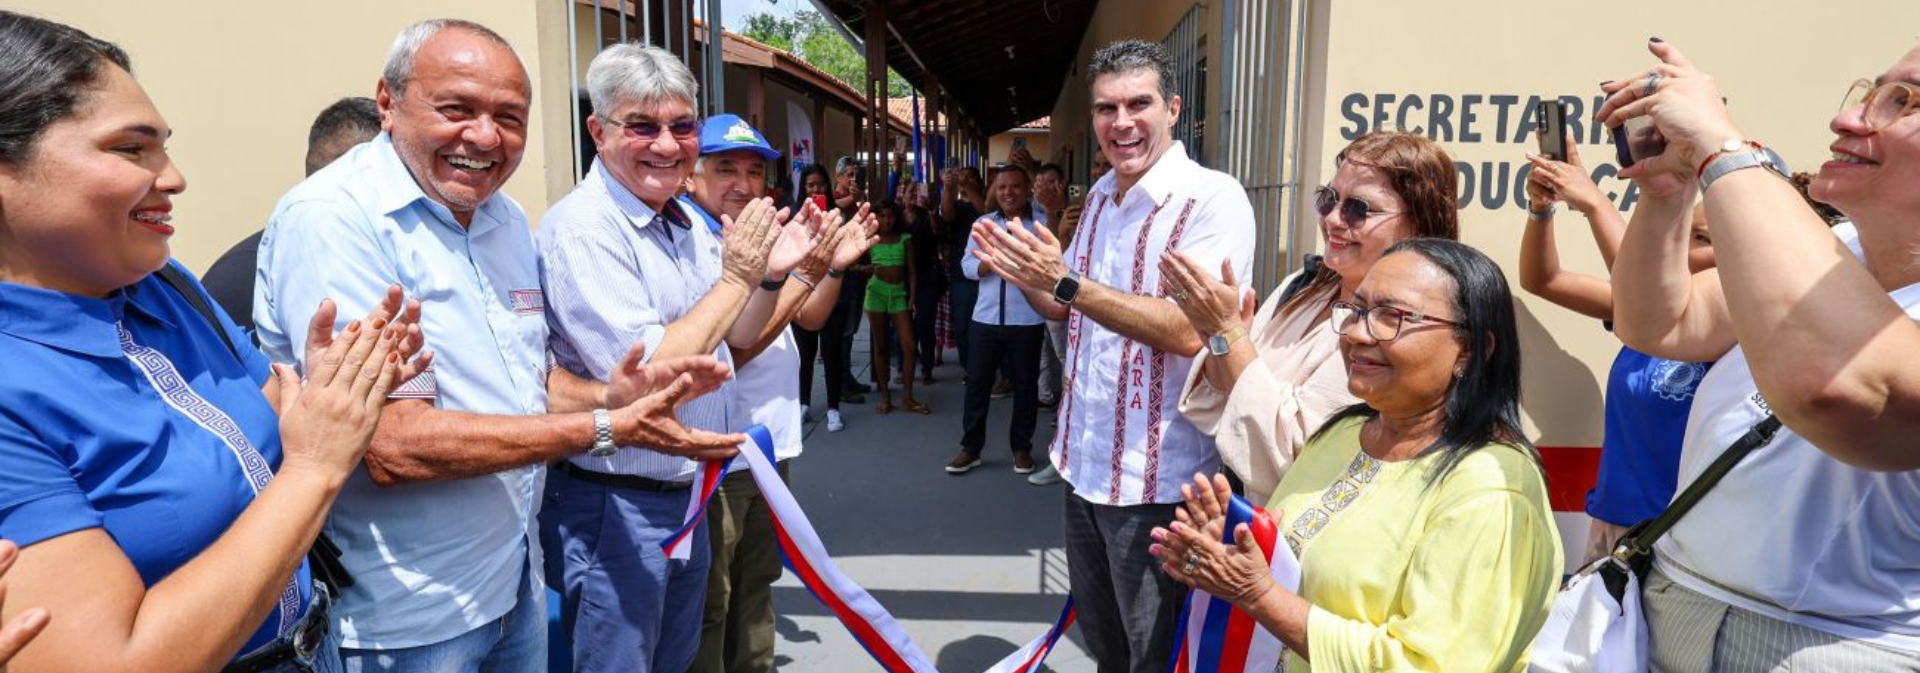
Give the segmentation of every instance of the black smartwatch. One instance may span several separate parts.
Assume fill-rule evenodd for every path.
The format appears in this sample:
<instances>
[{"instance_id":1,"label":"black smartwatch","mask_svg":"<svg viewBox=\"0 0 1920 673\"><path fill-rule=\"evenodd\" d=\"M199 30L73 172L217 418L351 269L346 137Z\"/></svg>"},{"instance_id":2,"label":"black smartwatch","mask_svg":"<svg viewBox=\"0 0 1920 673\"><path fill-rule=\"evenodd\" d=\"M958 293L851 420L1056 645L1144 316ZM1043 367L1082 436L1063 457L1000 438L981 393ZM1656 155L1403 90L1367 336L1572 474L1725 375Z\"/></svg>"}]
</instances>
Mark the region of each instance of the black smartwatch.
<instances>
[{"instance_id":1,"label":"black smartwatch","mask_svg":"<svg viewBox=\"0 0 1920 673\"><path fill-rule=\"evenodd\" d=\"M1064 305L1071 305L1074 301L1080 288L1080 275L1072 270L1068 270L1066 275L1057 282L1052 292L1053 298L1057 303Z\"/></svg>"}]
</instances>

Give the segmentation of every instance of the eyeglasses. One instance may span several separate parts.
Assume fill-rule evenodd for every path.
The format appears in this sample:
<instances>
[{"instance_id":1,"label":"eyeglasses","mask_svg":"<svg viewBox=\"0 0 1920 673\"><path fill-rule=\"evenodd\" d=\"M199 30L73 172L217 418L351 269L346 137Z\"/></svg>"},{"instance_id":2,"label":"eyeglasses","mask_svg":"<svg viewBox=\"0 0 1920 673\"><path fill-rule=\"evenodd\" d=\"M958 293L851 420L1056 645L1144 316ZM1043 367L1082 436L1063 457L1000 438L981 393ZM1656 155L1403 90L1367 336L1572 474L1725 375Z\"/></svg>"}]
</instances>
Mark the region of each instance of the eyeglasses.
<instances>
[{"instance_id":1,"label":"eyeglasses","mask_svg":"<svg viewBox=\"0 0 1920 673\"><path fill-rule=\"evenodd\" d=\"M1337 207L1340 213L1340 220L1347 228L1353 228L1365 223L1372 216L1394 214L1400 212L1377 209L1367 202L1356 197L1342 197L1330 187L1322 186L1314 191L1314 202L1316 211L1323 217L1333 212Z\"/></svg>"},{"instance_id":2,"label":"eyeglasses","mask_svg":"<svg viewBox=\"0 0 1920 673\"><path fill-rule=\"evenodd\" d=\"M1920 88L1903 82L1890 82L1876 86L1872 80L1860 79L1853 83L1840 108L1843 113L1857 105L1864 105L1863 120L1872 132L1877 132L1905 116L1915 112L1920 103L1916 98L1920 93Z\"/></svg>"},{"instance_id":3,"label":"eyeglasses","mask_svg":"<svg viewBox=\"0 0 1920 673\"><path fill-rule=\"evenodd\" d=\"M1335 333L1342 334L1364 314L1366 318L1363 324L1369 337L1376 342L1392 341L1400 336L1405 325L1410 322L1414 324L1434 323L1459 326L1458 322L1384 305L1365 308L1346 302L1336 301L1331 304L1332 316L1329 325Z\"/></svg>"},{"instance_id":4,"label":"eyeglasses","mask_svg":"<svg viewBox=\"0 0 1920 673\"><path fill-rule=\"evenodd\" d=\"M602 115L601 119L606 123L621 129L630 137L641 140L650 140L659 136L663 129L672 134L675 138L684 139L697 136L701 129L701 121L694 119L681 119L663 124L652 121L636 121L624 122Z\"/></svg>"}]
</instances>

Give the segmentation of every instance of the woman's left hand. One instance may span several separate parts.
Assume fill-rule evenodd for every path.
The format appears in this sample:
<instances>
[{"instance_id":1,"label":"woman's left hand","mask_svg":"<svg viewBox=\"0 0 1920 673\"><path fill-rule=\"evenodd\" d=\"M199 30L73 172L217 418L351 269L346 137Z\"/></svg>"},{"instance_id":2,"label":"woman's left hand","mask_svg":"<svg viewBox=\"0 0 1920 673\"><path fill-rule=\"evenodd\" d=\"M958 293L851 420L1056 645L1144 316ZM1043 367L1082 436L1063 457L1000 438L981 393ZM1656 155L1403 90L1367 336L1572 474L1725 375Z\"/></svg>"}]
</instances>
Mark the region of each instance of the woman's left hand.
<instances>
[{"instance_id":1,"label":"woman's left hand","mask_svg":"<svg viewBox=\"0 0 1920 673\"><path fill-rule=\"evenodd\" d=\"M365 322L387 321L404 327L405 333L395 347L401 361L394 387L402 385L428 370L433 363L433 352L421 350L424 345L424 335L420 328L421 302L417 299L407 299L400 284L391 284L382 303L364 317ZM333 327L337 318L337 309L334 301L324 299L310 320L308 335L305 344L306 355L305 368L309 370L317 365L331 346L335 337ZM265 388L272 391L269 397L278 410L278 384L270 380Z\"/></svg>"},{"instance_id":2,"label":"woman's left hand","mask_svg":"<svg viewBox=\"0 0 1920 673\"><path fill-rule=\"evenodd\" d=\"M1667 149L1660 155L1638 163L1620 173L1623 177L1638 178L1660 173L1672 174L1690 186L1701 163L1727 141L1744 138L1732 119L1713 78L1697 69L1676 47L1661 41L1650 41L1647 47L1662 63L1649 70L1634 73L1601 86L1610 97L1596 113L1597 120L1610 128L1618 127L1629 119L1646 116L1667 142Z\"/></svg>"},{"instance_id":3,"label":"woman's left hand","mask_svg":"<svg viewBox=\"0 0 1920 673\"><path fill-rule=\"evenodd\" d=\"M1204 476L1196 474L1194 484L1181 486L1186 502L1176 513L1176 520L1167 527L1152 529L1151 536L1157 542L1148 549L1161 563L1162 570L1178 581L1243 607L1251 604L1275 586L1264 554L1253 539L1251 530L1245 523L1234 528L1235 544L1230 547L1221 541L1227 503L1232 499L1232 491L1224 476L1217 475L1209 482Z\"/></svg>"},{"instance_id":4,"label":"woman's left hand","mask_svg":"<svg viewBox=\"0 0 1920 673\"><path fill-rule=\"evenodd\" d=\"M1241 291L1229 262L1223 261L1221 267L1221 280L1213 279L1201 265L1179 251L1169 251L1160 258L1161 289L1180 309L1202 339L1226 332L1236 327L1245 327L1253 312L1253 297Z\"/></svg>"},{"instance_id":5,"label":"woman's left hand","mask_svg":"<svg viewBox=\"0 0 1920 673\"><path fill-rule=\"evenodd\" d=\"M1254 541L1254 531L1243 522L1233 528L1233 547L1220 542L1228 500L1233 498L1233 489L1227 485L1227 477L1215 476L1210 484L1203 476L1194 476L1194 485L1183 485L1180 492L1187 496L1185 507L1175 511L1175 518L1182 520L1151 531L1156 544L1147 549L1160 561L1160 569L1181 583L1227 600L1238 606L1249 606L1274 587L1272 569L1267 567L1267 558ZM1195 516L1206 516L1204 523L1193 525Z\"/></svg>"}]
</instances>

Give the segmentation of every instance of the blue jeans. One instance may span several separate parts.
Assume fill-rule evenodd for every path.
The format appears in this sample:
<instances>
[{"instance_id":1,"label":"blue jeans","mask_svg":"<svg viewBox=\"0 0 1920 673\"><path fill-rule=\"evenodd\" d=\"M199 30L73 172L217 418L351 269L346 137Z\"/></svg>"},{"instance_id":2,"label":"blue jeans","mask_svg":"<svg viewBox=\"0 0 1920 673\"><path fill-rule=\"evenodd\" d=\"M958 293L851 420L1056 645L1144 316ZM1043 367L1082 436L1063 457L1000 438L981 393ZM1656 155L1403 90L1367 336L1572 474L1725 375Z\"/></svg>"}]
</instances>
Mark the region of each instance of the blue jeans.
<instances>
[{"instance_id":1,"label":"blue jeans","mask_svg":"<svg viewBox=\"0 0 1920 673\"><path fill-rule=\"evenodd\" d=\"M710 560L708 526L696 526L690 540L692 556L686 561L669 560L659 544L682 523L691 490L654 492L584 481L561 469L550 469L540 523L548 583L562 595L562 622L571 644L576 673L683 673L691 664L699 644Z\"/></svg>"},{"instance_id":2,"label":"blue jeans","mask_svg":"<svg viewBox=\"0 0 1920 673\"><path fill-rule=\"evenodd\" d=\"M545 595L529 571L517 594L515 607L502 617L450 640L416 647L379 650L340 648L340 657L346 673L537 673L545 671L547 654Z\"/></svg>"}]
</instances>

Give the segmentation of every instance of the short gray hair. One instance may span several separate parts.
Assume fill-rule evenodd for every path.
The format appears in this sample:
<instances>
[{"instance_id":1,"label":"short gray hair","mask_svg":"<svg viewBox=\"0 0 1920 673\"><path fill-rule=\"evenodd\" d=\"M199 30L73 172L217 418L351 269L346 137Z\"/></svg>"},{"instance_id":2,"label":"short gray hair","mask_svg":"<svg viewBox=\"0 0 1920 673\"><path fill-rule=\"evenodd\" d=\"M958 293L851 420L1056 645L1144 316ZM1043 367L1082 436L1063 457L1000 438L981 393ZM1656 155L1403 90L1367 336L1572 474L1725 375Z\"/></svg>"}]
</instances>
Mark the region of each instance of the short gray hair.
<instances>
[{"instance_id":1,"label":"short gray hair","mask_svg":"<svg viewBox=\"0 0 1920 673\"><path fill-rule=\"evenodd\" d=\"M691 106L697 101L699 86L690 70L677 56L666 50L644 44L629 42L608 47L593 59L587 71L586 80L591 107L595 113L605 117L618 105L625 102L650 103L673 99L683 100Z\"/></svg>"},{"instance_id":2,"label":"short gray hair","mask_svg":"<svg viewBox=\"0 0 1920 673\"><path fill-rule=\"evenodd\" d=\"M413 24L403 29L396 37L390 48L381 78L394 99L402 99L413 74L417 53L428 40L446 29L458 29L477 35L514 52L517 60L518 54L506 39L493 30L475 22L459 19L430 19ZM522 62L523 72L528 72L525 67Z\"/></svg>"},{"instance_id":3,"label":"short gray hair","mask_svg":"<svg viewBox=\"0 0 1920 673\"><path fill-rule=\"evenodd\" d=\"M1087 70L1089 85L1106 75L1126 73L1142 69L1150 69L1157 74L1159 92L1165 105L1170 105L1175 93L1171 60L1162 44L1136 39L1131 39L1111 43L1100 48L1093 56Z\"/></svg>"}]
</instances>

